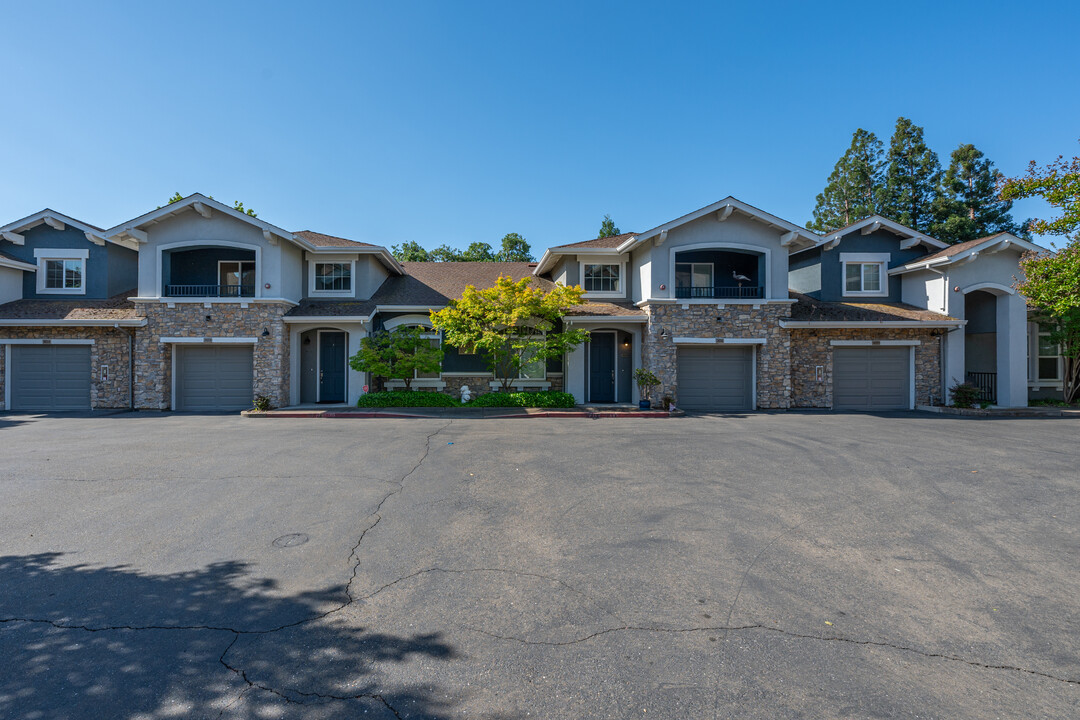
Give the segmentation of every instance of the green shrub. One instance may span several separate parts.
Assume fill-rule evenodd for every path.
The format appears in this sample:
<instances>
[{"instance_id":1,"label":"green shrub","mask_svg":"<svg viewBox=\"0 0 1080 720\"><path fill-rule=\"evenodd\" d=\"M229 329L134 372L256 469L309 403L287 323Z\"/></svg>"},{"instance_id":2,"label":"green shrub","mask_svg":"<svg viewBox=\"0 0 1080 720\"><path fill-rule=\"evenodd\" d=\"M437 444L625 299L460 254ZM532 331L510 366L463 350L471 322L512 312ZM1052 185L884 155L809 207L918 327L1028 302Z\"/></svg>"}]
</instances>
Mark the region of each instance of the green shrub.
<instances>
[{"instance_id":1,"label":"green shrub","mask_svg":"<svg viewBox=\"0 0 1080 720\"><path fill-rule=\"evenodd\" d=\"M978 401L980 392L979 388L972 384L967 382L954 384L949 390L952 396L952 406L958 408L973 408Z\"/></svg>"},{"instance_id":2,"label":"green shrub","mask_svg":"<svg viewBox=\"0 0 1080 720\"><path fill-rule=\"evenodd\" d=\"M548 391L540 392L493 392L481 395L468 403L468 407L519 407L542 408L571 408L575 406L575 401L573 395L564 392Z\"/></svg>"},{"instance_id":3,"label":"green shrub","mask_svg":"<svg viewBox=\"0 0 1080 720\"><path fill-rule=\"evenodd\" d=\"M261 412L266 412L274 408L270 399L270 398L264 395L259 395L254 400L253 406L256 411Z\"/></svg>"},{"instance_id":4,"label":"green shrub","mask_svg":"<svg viewBox=\"0 0 1080 720\"><path fill-rule=\"evenodd\" d=\"M425 392L396 390L383 392L369 393L361 396L357 403L357 407L460 407L461 403L448 395L436 392Z\"/></svg>"},{"instance_id":5,"label":"green shrub","mask_svg":"<svg viewBox=\"0 0 1080 720\"><path fill-rule=\"evenodd\" d=\"M1063 400L1054 398L1044 398L1040 399L1034 399L1029 402L1029 406L1034 407L1071 407L1069 403L1067 403Z\"/></svg>"}]
</instances>

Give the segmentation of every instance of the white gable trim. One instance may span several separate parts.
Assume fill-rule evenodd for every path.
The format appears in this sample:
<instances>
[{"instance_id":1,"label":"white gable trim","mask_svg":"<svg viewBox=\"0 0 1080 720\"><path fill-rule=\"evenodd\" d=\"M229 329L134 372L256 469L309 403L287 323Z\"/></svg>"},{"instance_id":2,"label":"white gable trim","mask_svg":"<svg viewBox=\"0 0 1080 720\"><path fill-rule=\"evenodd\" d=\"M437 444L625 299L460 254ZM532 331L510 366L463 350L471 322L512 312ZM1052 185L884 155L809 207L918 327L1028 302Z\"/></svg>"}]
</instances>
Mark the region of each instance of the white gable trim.
<instances>
[{"instance_id":1,"label":"white gable trim","mask_svg":"<svg viewBox=\"0 0 1080 720\"><path fill-rule=\"evenodd\" d=\"M41 211L0 227L0 235L7 234L18 234L42 224L46 224L58 230L62 230L69 226L82 232L88 241L102 246L106 240L129 248L132 244L113 239L106 238L104 231L63 214L47 208Z\"/></svg>"},{"instance_id":2,"label":"white gable trim","mask_svg":"<svg viewBox=\"0 0 1080 720\"><path fill-rule=\"evenodd\" d=\"M900 249L907 249L917 244L923 244L931 248L939 250L947 248L948 244L901 224L880 215L873 215L856 223L827 234L809 248L804 248L795 252L816 247L826 246L825 250L832 249L846 237L857 231L865 235L883 228L905 239L900 244Z\"/></svg>"},{"instance_id":3,"label":"white gable trim","mask_svg":"<svg viewBox=\"0 0 1080 720\"><path fill-rule=\"evenodd\" d=\"M819 242L820 236L814 232L761 210L730 196L724 199L632 237L616 249L623 253L638 246L646 241L667 231L706 216L712 213L717 213L717 220L724 221L734 210L786 234L792 233L789 245L796 242L812 246Z\"/></svg>"}]
</instances>

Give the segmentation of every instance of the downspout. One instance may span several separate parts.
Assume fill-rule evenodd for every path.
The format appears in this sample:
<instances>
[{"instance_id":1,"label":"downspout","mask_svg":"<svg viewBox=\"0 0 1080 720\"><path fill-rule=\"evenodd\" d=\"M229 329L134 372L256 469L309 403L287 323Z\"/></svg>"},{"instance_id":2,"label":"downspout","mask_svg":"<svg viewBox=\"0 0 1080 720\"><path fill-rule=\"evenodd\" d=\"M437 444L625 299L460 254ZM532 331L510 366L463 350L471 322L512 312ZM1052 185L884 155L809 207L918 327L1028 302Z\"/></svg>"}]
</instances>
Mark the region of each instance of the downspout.
<instances>
[{"instance_id":1,"label":"downspout","mask_svg":"<svg viewBox=\"0 0 1080 720\"><path fill-rule=\"evenodd\" d=\"M135 367L134 358L134 349L136 328L132 327L129 331L129 410L134 411L134 371Z\"/></svg>"}]
</instances>

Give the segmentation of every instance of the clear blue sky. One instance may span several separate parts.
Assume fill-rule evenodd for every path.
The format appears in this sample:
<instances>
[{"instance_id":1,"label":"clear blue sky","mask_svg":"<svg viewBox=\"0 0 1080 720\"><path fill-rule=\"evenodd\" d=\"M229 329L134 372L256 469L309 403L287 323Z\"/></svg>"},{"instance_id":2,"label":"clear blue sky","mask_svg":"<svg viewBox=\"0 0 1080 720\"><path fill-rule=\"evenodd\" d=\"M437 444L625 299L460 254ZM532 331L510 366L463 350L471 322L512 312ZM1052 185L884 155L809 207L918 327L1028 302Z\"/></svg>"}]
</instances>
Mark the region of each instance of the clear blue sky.
<instances>
[{"instance_id":1,"label":"clear blue sky","mask_svg":"<svg viewBox=\"0 0 1080 720\"><path fill-rule=\"evenodd\" d=\"M533 2L342 2L160 3L0 2L5 37L0 78L0 225L46 207L107 227L161 205L174 192L202 192L228 203L239 198L271 223L389 245L413 239L428 247L498 241L506 232L520 232L539 254L546 246L595 237L603 214L610 213L623 231L647 229L730 194L799 224L809 219L817 192L857 126L873 130L887 142L897 115L913 118L944 162L960 142L978 145L1006 174L1019 174L1029 162L1080 152L1080 53L1075 52L1080 15L1076 2L737 3ZM1016 206L1020 218L1044 212L1039 202Z\"/></svg>"}]
</instances>

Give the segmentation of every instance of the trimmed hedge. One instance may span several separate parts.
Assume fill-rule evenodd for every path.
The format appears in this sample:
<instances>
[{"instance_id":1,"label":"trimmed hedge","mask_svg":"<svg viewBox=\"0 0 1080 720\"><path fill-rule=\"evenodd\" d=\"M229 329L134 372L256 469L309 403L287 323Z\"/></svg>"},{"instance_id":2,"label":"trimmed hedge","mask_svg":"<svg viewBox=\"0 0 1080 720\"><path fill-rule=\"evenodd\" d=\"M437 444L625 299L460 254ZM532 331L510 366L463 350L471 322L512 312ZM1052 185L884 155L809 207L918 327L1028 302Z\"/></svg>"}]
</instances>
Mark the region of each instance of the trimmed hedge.
<instances>
[{"instance_id":1,"label":"trimmed hedge","mask_svg":"<svg viewBox=\"0 0 1080 720\"><path fill-rule=\"evenodd\" d=\"M472 407L518 407L541 408L572 408L576 405L573 395L564 392L548 391L538 392L493 392L480 395L465 406Z\"/></svg>"},{"instance_id":2,"label":"trimmed hedge","mask_svg":"<svg viewBox=\"0 0 1080 720\"><path fill-rule=\"evenodd\" d=\"M358 407L458 407L462 404L450 396L437 392L427 392L398 390L364 394L360 397L357 404Z\"/></svg>"},{"instance_id":3,"label":"trimmed hedge","mask_svg":"<svg viewBox=\"0 0 1080 720\"><path fill-rule=\"evenodd\" d=\"M573 408L575 404L574 397L569 393L549 391L533 392L513 392L509 393L493 392L481 395L464 405L454 397L438 392L414 391L397 390L365 394L359 398L357 406L374 408L389 407L510 407L533 408Z\"/></svg>"}]
</instances>

